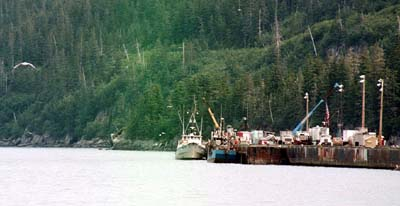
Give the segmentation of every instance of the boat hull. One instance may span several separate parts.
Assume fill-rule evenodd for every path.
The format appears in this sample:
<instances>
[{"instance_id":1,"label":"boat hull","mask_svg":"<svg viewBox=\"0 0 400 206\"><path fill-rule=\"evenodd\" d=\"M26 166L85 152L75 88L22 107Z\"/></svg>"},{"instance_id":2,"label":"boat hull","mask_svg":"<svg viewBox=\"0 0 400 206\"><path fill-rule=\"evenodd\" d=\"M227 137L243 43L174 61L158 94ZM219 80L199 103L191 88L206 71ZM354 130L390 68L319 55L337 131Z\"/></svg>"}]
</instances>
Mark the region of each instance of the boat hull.
<instances>
[{"instance_id":1,"label":"boat hull","mask_svg":"<svg viewBox=\"0 0 400 206\"><path fill-rule=\"evenodd\" d=\"M180 147L177 148L175 155L175 159L185 160L189 160L204 159L206 156L206 152L205 148L200 145L196 144L187 144L189 145L184 145Z\"/></svg>"},{"instance_id":2,"label":"boat hull","mask_svg":"<svg viewBox=\"0 0 400 206\"><path fill-rule=\"evenodd\" d=\"M208 162L215 163L235 163L237 160L237 152L233 150L214 149L211 149L208 154L207 159Z\"/></svg>"}]
</instances>

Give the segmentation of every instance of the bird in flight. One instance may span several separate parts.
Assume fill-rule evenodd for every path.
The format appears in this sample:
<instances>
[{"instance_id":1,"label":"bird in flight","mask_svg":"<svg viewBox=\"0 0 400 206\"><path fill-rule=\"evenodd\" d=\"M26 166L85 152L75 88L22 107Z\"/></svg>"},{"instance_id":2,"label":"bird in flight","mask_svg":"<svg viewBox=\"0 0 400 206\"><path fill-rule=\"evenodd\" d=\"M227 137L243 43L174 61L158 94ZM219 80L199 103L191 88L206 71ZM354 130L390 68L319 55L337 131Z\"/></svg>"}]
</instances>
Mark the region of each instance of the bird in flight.
<instances>
[{"instance_id":1,"label":"bird in flight","mask_svg":"<svg viewBox=\"0 0 400 206\"><path fill-rule=\"evenodd\" d=\"M18 64L13 67L12 72L14 72L14 70L21 66L28 66L34 69L36 69L36 67L32 64L28 62L22 62Z\"/></svg>"}]
</instances>

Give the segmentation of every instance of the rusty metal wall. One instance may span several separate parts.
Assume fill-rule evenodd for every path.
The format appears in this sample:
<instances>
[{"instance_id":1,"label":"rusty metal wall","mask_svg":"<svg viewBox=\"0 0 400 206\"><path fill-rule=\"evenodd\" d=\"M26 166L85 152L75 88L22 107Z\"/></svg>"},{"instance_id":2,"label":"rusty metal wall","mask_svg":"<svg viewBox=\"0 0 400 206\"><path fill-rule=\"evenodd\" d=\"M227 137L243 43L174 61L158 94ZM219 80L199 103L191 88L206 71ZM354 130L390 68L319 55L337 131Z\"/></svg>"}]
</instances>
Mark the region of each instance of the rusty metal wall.
<instances>
[{"instance_id":1,"label":"rusty metal wall","mask_svg":"<svg viewBox=\"0 0 400 206\"><path fill-rule=\"evenodd\" d=\"M377 168L394 169L398 164L400 167L400 149L396 148L387 148L389 147L379 148L351 147L340 146L332 147L310 146L293 145L287 146L271 146L251 145L244 148L239 148L239 153L243 156L240 158L246 157L245 160L240 163L257 164L278 164L301 165L331 166L354 167Z\"/></svg>"},{"instance_id":2,"label":"rusty metal wall","mask_svg":"<svg viewBox=\"0 0 400 206\"><path fill-rule=\"evenodd\" d=\"M285 151L280 147L262 146L249 146L247 150L247 153L248 157L247 162L250 164L284 164L288 162L288 160L286 154L281 151Z\"/></svg>"},{"instance_id":3,"label":"rusty metal wall","mask_svg":"<svg viewBox=\"0 0 400 206\"><path fill-rule=\"evenodd\" d=\"M290 146L287 151L289 158L289 162L292 164L319 165L324 166L335 166L356 167L379 168L383 168L392 169L396 167L396 165L400 165L400 149L390 148L377 148L353 147L330 147L308 146Z\"/></svg>"}]
</instances>

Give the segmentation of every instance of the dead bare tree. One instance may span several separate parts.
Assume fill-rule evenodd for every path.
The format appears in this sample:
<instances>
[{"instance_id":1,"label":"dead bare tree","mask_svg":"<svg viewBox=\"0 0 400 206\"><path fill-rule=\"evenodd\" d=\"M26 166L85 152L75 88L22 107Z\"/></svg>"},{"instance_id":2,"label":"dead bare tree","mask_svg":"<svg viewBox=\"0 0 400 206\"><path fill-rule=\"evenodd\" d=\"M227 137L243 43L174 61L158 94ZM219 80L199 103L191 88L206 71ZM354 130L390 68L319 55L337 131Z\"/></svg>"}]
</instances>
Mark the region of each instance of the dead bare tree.
<instances>
[{"instance_id":1,"label":"dead bare tree","mask_svg":"<svg viewBox=\"0 0 400 206\"><path fill-rule=\"evenodd\" d=\"M340 26L341 31L343 31L343 24L341 16L341 12L340 5L338 5L338 22Z\"/></svg>"},{"instance_id":2,"label":"dead bare tree","mask_svg":"<svg viewBox=\"0 0 400 206\"><path fill-rule=\"evenodd\" d=\"M258 24L258 33L260 39L261 37L262 32L261 25L262 22L261 17L261 9L259 9L259 17L258 21L259 19Z\"/></svg>"},{"instance_id":3,"label":"dead bare tree","mask_svg":"<svg viewBox=\"0 0 400 206\"><path fill-rule=\"evenodd\" d=\"M85 73L84 68L82 65L83 53L83 36L81 33L80 40L80 60L79 75L82 82L83 86L85 90L87 89L87 85Z\"/></svg>"},{"instance_id":4,"label":"dead bare tree","mask_svg":"<svg viewBox=\"0 0 400 206\"><path fill-rule=\"evenodd\" d=\"M103 42L102 35L102 31L100 28L100 56L103 56Z\"/></svg>"},{"instance_id":5,"label":"dead bare tree","mask_svg":"<svg viewBox=\"0 0 400 206\"><path fill-rule=\"evenodd\" d=\"M142 59L142 63L144 67L146 67L145 56L143 52Z\"/></svg>"},{"instance_id":6,"label":"dead bare tree","mask_svg":"<svg viewBox=\"0 0 400 206\"><path fill-rule=\"evenodd\" d=\"M400 16L397 15L398 27L398 31L400 36Z\"/></svg>"},{"instance_id":7,"label":"dead bare tree","mask_svg":"<svg viewBox=\"0 0 400 206\"><path fill-rule=\"evenodd\" d=\"M129 61L130 61L128 52L126 47L124 43L123 46L124 52L129 63Z\"/></svg>"},{"instance_id":8,"label":"dead bare tree","mask_svg":"<svg viewBox=\"0 0 400 206\"><path fill-rule=\"evenodd\" d=\"M182 45L182 66L184 72L185 69L185 42L183 42Z\"/></svg>"},{"instance_id":9,"label":"dead bare tree","mask_svg":"<svg viewBox=\"0 0 400 206\"><path fill-rule=\"evenodd\" d=\"M5 77L4 78L4 79L2 78L1 81L2 85L1 83L1 87L3 87L3 83L4 83L5 93L7 93L7 76L6 72L4 68L4 62L5 61L1 60L0 65L0 73L1 77Z\"/></svg>"},{"instance_id":10,"label":"dead bare tree","mask_svg":"<svg viewBox=\"0 0 400 206\"><path fill-rule=\"evenodd\" d=\"M278 0L276 0L275 3L276 3L275 8L275 13L274 17L275 21L275 36L276 50L277 58L279 61L280 57L280 52L281 40L281 36L279 27L278 14L277 15L278 11Z\"/></svg>"},{"instance_id":11,"label":"dead bare tree","mask_svg":"<svg viewBox=\"0 0 400 206\"><path fill-rule=\"evenodd\" d=\"M271 92L268 100L269 106L270 117L273 124L274 122L274 120L272 110L271 103L272 99L272 95Z\"/></svg>"},{"instance_id":12,"label":"dead bare tree","mask_svg":"<svg viewBox=\"0 0 400 206\"><path fill-rule=\"evenodd\" d=\"M136 46L137 50L138 58L139 63L144 62L144 56L142 61L142 59L140 51L140 46L137 39L136 40Z\"/></svg>"},{"instance_id":13,"label":"dead bare tree","mask_svg":"<svg viewBox=\"0 0 400 206\"><path fill-rule=\"evenodd\" d=\"M281 49L281 43L282 37L280 31L278 16L278 0L276 0L275 3L274 26L275 28L274 40L275 42L276 64L275 72L276 78L278 78L281 84L285 85L283 67L281 59L281 52L280 47Z\"/></svg>"},{"instance_id":14,"label":"dead bare tree","mask_svg":"<svg viewBox=\"0 0 400 206\"><path fill-rule=\"evenodd\" d=\"M314 50L315 56L318 56L315 44L313 36L311 31L310 26L308 26L308 30L311 38Z\"/></svg>"},{"instance_id":15,"label":"dead bare tree","mask_svg":"<svg viewBox=\"0 0 400 206\"><path fill-rule=\"evenodd\" d=\"M84 66L83 68L82 63L79 68L80 70L80 78L83 84L84 89L86 90L87 88L86 78L85 73Z\"/></svg>"},{"instance_id":16,"label":"dead bare tree","mask_svg":"<svg viewBox=\"0 0 400 206\"><path fill-rule=\"evenodd\" d=\"M52 37L55 50L56 56L58 52L57 46L57 42L54 34L53 33Z\"/></svg>"}]
</instances>

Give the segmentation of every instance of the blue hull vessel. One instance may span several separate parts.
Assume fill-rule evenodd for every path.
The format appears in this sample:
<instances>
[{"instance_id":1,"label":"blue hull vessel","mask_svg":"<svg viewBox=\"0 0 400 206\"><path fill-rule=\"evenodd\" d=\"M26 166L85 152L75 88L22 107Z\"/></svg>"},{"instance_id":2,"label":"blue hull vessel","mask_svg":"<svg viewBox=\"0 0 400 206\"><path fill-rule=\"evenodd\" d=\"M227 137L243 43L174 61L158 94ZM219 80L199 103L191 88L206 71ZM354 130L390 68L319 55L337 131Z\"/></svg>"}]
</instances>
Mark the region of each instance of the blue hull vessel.
<instances>
[{"instance_id":1,"label":"blue hull vessel","mask_svg":"<svg viewBox=\"0 0 400 206\"><path fill-rule=\"evenodd\" d=\"M237 152L233 150L214 149L211 149L208 153L207 160L208 162L217 163L233 163L237 161Z\"/></svg>"}]
</instances>

